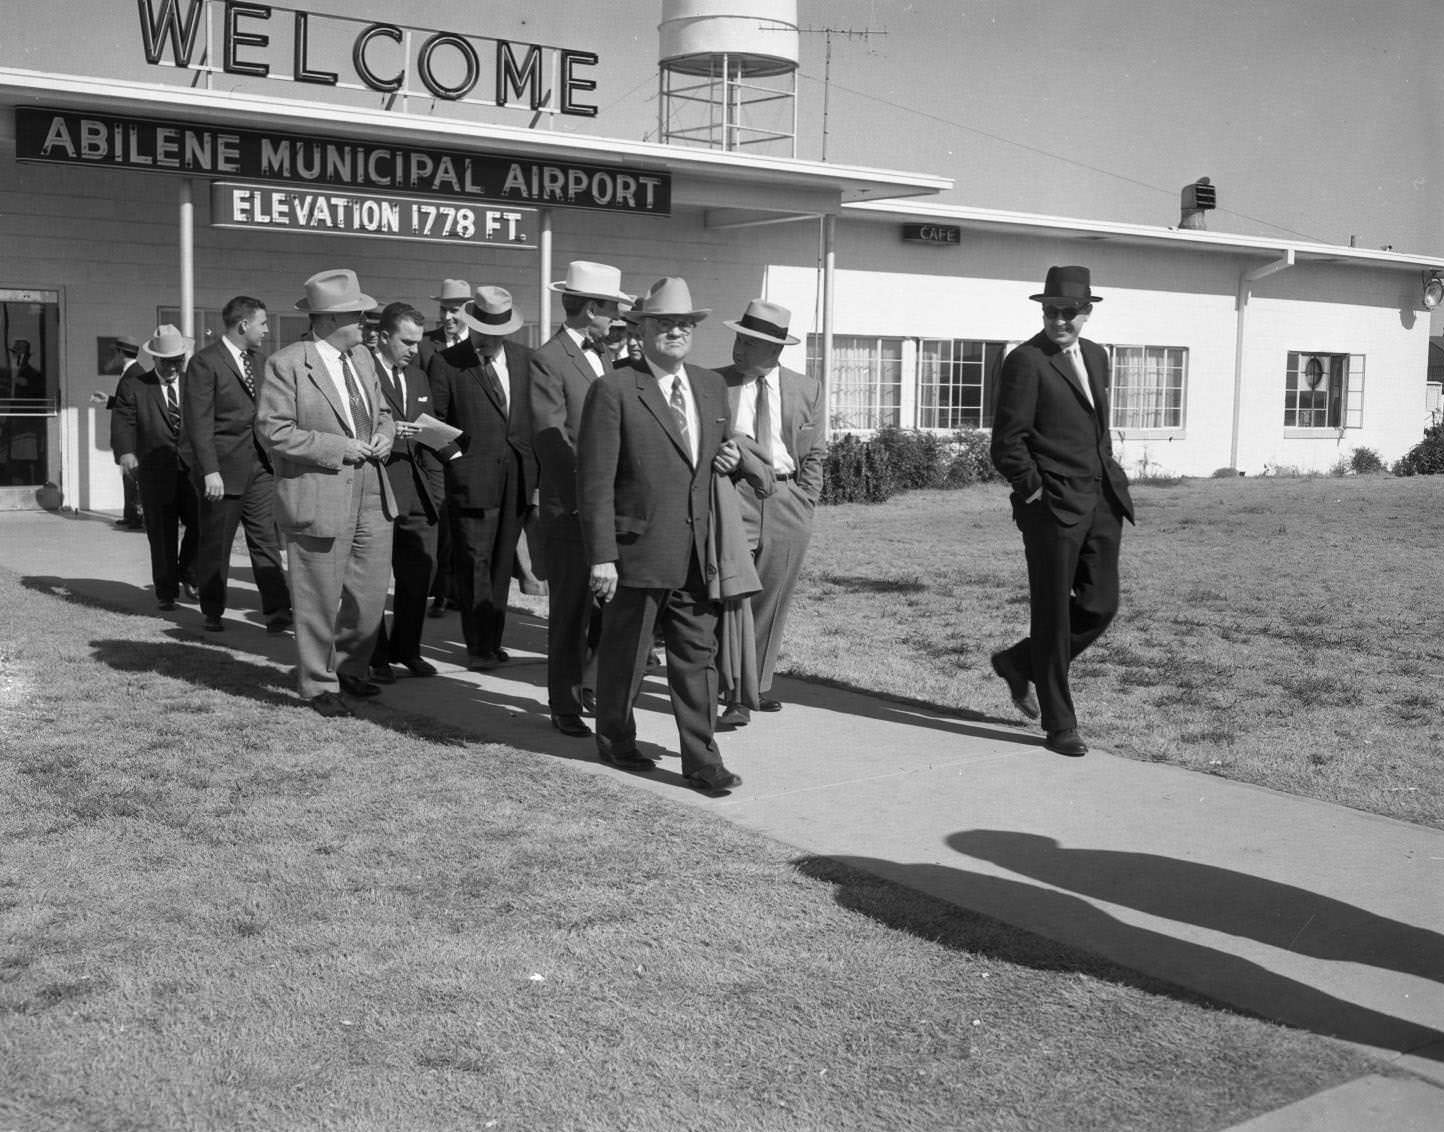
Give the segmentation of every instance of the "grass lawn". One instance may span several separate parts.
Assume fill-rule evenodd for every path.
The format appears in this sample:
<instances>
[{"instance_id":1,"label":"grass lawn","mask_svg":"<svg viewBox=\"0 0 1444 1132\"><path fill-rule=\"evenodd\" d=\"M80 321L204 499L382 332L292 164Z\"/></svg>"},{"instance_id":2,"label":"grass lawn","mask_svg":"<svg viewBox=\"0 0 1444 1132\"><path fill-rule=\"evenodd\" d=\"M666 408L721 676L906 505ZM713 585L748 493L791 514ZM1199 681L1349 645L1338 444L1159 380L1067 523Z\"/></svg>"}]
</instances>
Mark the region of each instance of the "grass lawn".
<instances>
[{"instance_id":1,"label":"grass lawn","mask_svg":"<svg viewBox=\"0 0 1444 1132\"><path fill-rule=\"evenodd\" d=\"M1124 528L1121 613L1107 634L1074 665L1072 685L1084 735L1111 751L1139 759L1161 761L1444 828L1439 768L1444 742L1444 646L1440 557L1444 544L1444 477L1367 477L1195 480L1135 489L1139 526ZM1027 631L1028 605L1021 539L1012 522L1005 487L990 486L959 491L910 493L881 506L849 505L820 509L780 668L927 701L994 718L1019 719L987 659Z\"/></svg>"},{"instance_id":2,"label":"grass lawn","mask_svg":"<svg viewBox=\"0 0 1444 1132\"><path fill-rule=\"evenodd\" d=\"M331 722L295 705L287 672L167 624L34 593L0 574L8 630L0 646L0 1130L417 1129L1218 1129L1371 1070L1375 1063L1339 1044L1218 1009L1092 958L861 875L790 861L788 851L709 816L539 754L490 745L390 712ZM1000 525L978 492L865 513L867 520L975 507L978 526ZM828 513L814 569L825 568L842 513ZM981 643L933 657L957 671L983 655ZM875 566L832 564L835 577L879 578ZM938 532L936 545L971 558L977 545ZM939 582L920 563L916 595L931 599ZM829 582L850 600L860 584ZM989 707L992 691L959 700Z\"/></svg>"}]
</instances>

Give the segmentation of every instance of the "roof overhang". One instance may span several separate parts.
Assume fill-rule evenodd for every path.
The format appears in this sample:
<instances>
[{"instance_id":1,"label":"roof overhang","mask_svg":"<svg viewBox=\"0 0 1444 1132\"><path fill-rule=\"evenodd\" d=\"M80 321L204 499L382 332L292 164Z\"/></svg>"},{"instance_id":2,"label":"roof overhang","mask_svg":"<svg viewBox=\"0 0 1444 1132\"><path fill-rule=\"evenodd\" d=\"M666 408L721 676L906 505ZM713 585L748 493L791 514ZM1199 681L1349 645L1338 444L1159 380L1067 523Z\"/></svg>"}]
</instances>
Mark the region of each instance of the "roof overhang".
<instances>
[{"instance_id":1,"label":"roof overhang","mask_svg":"<svg viewBox=\"0 0 1444 1132\"><path fill-rule=\"evenodd\" d=\"M692 148L494 124L479 124L412 113L264 97L249 94L0 68L0 106L39 105L61 109L173 117L202 124L256 127L259 123L279 129L317 133L329 137L374 141L379 135L397 143L468 149L541 159L603 162L669 172L673 179L673 201L683 207L744 208L760 215L837 210L842 204L935 194L953 188L951 178L699 148ZM11 127L7 121L0 128L7 134Z\"/></svg>"}]
</instances>

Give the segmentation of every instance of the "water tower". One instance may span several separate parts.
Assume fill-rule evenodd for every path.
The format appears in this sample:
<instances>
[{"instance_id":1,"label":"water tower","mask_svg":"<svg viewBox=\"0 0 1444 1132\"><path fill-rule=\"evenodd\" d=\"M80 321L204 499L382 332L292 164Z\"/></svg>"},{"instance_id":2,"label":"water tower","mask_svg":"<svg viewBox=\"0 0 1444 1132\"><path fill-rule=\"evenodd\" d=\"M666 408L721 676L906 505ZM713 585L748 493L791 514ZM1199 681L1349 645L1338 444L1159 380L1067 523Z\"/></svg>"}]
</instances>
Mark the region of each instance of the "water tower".
<instances>
[{"instance_id":1,"label":"water tower","mask_svg":"<svg viewBox=\"0 0 1444 1132\"><path fill-rule=\"evenodd\" d=\"M662 142L688 144L732 151L766 145L771 151L795 158L797 127L796 88L799 48L796 0L663 0L660 29L659 132Z\"/></svg>"}]
</instances>

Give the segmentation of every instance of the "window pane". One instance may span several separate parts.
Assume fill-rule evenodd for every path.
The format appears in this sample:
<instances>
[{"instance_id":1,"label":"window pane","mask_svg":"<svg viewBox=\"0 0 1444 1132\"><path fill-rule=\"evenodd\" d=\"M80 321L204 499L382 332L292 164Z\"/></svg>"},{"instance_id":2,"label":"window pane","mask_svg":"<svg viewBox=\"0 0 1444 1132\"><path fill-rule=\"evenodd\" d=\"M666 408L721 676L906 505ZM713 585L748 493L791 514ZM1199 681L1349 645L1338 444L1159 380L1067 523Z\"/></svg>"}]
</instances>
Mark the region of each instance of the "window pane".
<instances>
[{"instance_id":1,"label":"window pane","mask_svg":"<svg viewBox=\"0 0 1444 1132\"><path fill-rule=\"evenodd\" d=\"M1130 429L1174 429L1182 427L1187 348L1119 345L1113 348L1112 427Z\"/></svg>"}]
</instances>

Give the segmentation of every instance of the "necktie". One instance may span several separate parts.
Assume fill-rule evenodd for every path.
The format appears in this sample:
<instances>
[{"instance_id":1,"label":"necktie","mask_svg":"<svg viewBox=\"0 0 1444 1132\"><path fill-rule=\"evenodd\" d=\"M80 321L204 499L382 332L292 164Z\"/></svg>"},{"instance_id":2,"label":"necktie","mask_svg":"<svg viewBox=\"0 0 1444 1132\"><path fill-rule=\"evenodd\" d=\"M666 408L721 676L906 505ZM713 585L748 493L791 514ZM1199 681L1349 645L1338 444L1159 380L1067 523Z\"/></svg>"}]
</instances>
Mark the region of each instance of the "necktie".
<instances>
[{"instance_id":1,"label":"necktie","mask_svg":"<svg viewBox=\"0 0 1444 1132\"><path fill-rule=\"evenodd\" d=\"M340 353L341 364L357 439L367 444L372 440L373 428L371 415L351 366L348 353Z\"/></svg>"},{"instance_id":2,"label":"necktie","mask_svg":"<svg viewBox=\"0 0 1444 1132\"><path fill-rule=\"evenodd\" d=\"M509 412L509 401L505 387L501 381L499 376L490 359L486 359L484 363L483 371L486 379L495 396L499 399L503 407L504 412Z\"/></svg>"},{"instance_id":3,"label":"necktie","mask_svg":"<svg viewBox=\"0 0 1444 1132\"><path fill-rule=\"evenodd\" d=\"M179 405L174 382L164 382L163 387L168 419L172 429L179 433L181 422Z\"/></svg>"},{"instance_id":4,"label":"necktie","mask_svg":"<svg viewBox=\"0 0 1444 1132\"><path fill-rule=\"evenodd\" d=\"M692 445L690 435L686 402L682 389L682 379L679 375L673 379L669 403L676 418L683 442L691 458Z\"/></svg>"},{"instance_id":5,"label":"necktie","mask_svg":"<svg viewBox=\"0 0 1444 1132\"><path fill-rule=\"evenodd\" d=\"M406 408L406 388L404 383L403 372L401 366L393 366L391 369L391 376L394 384L397 401L401 406L404 413Z\"/></svg>"},{"instance_id":6,"label":"necktie","mask_svg":"<svg viewBox=\"0 0 1444 1132\"><path fill-rule=\"evenodd\" d=\"M770 404L766 376L758 379L756 386L756 401L754 427L755 439L760 448L764 461L771 467L773 457L772 442L772 426Z\"/></svg>"},{"instance_id":7,"label":"necktie","mask_svg":"<svg viewBox=\"0 0 1444 1132\"><path fill-rule=\"evenodd\" d=\"M1082 358L1080 349L1075 345L1068 348L1063 351L1071 364L1075 377L1079 386L1090 406L1093 407L1093 399L1085 365Z\"/></svg>"},{"instance_id":8,"label":"necktie","mask_svg":"<svg viewBox=\"0 0 1444 1132\"><path fill-rule=\"evenodd\" d=\"M242 381L248 395L254 398L255 392L254 364L251 350L245 350L241 352L242 370Z\"/></svg>"}]
</instances>

